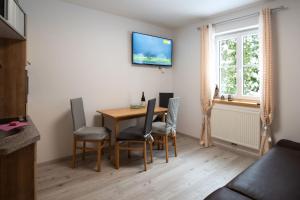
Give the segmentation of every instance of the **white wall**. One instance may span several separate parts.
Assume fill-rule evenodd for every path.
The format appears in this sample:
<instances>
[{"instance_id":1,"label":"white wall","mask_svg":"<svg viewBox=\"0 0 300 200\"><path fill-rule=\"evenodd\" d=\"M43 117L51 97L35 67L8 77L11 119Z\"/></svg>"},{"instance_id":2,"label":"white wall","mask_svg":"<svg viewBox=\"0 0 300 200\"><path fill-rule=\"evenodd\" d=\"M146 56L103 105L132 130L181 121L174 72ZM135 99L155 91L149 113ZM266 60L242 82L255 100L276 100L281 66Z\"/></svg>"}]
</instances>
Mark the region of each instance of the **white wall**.
<instances>
[{"instance_id":1,"label":"white wall","mask_svg":"<svg viewBox=\"0 0 300 200\"><path fill-rule=\"evenodd\" d=\"M200 98L200 37L199 32L195 26L188 26L181 29L176 32L175 57L175 63L173 77L173 86L175 95L181 97L181 102L178 119L177 131L194 137L200 137L201 121L202 115L201 113Z\"/></svg>"},{"instance_id":2,"label":"white wall","mask_svg":"<svg viewBox=\"0 0 300 200\"><path fill-rule=\"evenodd\" d=\"M142 32L172 38L172 31L149 24L109 14L88 9L56 0L24 0L20 2L28 15L28 59L32 64L29 68L30 85L28 109L30 115L36 124L41 134L41 140L38 144L38 162L43 162L71 155L72 143L72 128L69 100L75 97L83 96L88 125L98 124L99 120L96 113L97 109L120 107L127 106L141 97L141 92L145 91L146 98L157 97L159 91L172 91L172 70L166 70L163 75L157 68L131 66L131 42L130 35L132 31Z\"/></svg>"},{"instance_id":3,"label":"white wall","mask_svg":"<svg viewBox=\"0 0 300 200\"><path fill-rule=\"evenodd\" d=\"M183 27L177 30L176 35L176 55L175 53L176 62L174 70L174 92L183 99L179 115L178 131L199 138L202 118L200 107L200 82L199 77L200 71L199 67L200 59L200 35L196 28L201 25L209 22L213 23L227 19L243 16L258 11L264 6L275 7L283 5L289 8L273 15L274 49L275 77L275 89L276 93L275 97L276 101L274 125L273 126L274 134L276 139L286 138L300 142L300 125L299 120L300 108L298 104L300 97L299 82L300 66L299 68L300 24L300 1L296 0L284 0L271 2L262 6L258 6L235 12L230 14L206 20L207 21Z\"/></svg>"},{"instance_id":4,"label":"white wall","mask_svg":"<svg viewBox=\"0 0 300 200\"><path fill-rule=\"evenodd\" d=\"M299 77L300 73L300 68L299 63L300 53L299 49L300 45L300 11L300 1L296 0L290 0L288 1L282 1L282 4L287 6L288 10L279 13L275 15L273 28L274 32L274 60L276 69L275 78L275 92L276 90L275 98L276 102L274 126L273 126L276 139L285 138L300 142L300 126L299 119L300 109L299 105L300 95L300 81Z\"/></svg>"}]
</instances>

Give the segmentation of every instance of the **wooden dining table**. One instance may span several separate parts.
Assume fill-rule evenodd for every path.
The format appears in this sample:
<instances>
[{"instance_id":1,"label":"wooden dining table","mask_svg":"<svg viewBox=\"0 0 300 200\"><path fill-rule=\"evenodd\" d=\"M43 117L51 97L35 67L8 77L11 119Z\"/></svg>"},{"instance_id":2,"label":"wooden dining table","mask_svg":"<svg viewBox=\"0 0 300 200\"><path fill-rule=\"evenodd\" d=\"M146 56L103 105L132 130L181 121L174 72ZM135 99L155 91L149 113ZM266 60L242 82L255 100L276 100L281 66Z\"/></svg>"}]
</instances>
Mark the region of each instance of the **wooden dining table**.
<instances>
[{"instance_id":1,"label":"wooden dining table","mask_svg":"<svg viewBox=\"0 0 300 200\"><path fill-rule=\"evenodd\" d=\"M105 126L104 121L105 118L107 118L113 121L113 129L112 131L114 135L113 146L120 132L120 122L122 121L131 119L136 118L143 117L146 115L147 109L145 108L136 109L128 108L117 108L115 109L110 109L98 110L96 111L100 114L102 114L102 126ZM156 107L154 111L154 114L162 114L167 113L168 109L166 108L160 107ZM116 161L113 162L116 164ZM111 151L110 154L111 156Z\"/></svg>"}]
</instances>

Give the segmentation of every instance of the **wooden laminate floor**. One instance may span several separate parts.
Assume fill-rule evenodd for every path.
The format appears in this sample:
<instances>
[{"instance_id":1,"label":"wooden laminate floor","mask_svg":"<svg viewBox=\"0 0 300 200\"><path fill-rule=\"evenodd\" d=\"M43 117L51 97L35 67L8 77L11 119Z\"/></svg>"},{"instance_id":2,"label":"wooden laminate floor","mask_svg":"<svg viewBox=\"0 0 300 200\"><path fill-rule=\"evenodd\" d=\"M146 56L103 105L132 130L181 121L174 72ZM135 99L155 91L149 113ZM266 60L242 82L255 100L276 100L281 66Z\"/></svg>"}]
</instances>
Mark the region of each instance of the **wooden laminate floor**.
<instances>
[{"instance_id":1,"label":"wooden laminate floor","mask_svg":"<svg viewBox=\"0 0 300 200\"><path fill-rule=\"evenodd\" d=\"M62 161L44 165L38 167L38 178L37 182L38 200L111 200L115 199L122 200L155 200L159 199L164 200L170 199L175 200L184 200L203 199L211 192L225 184L255 161L254 158L232 152L219 147L215 147L204 149L199 146L198 140L182 135L178 135L178 152L179 156L176 159L173 155L174 149L170 148L170 156L169 163L165 163L164 151L154 150L154 162L148 165L148 172L143 172L143 162L141 153L133 153L131 160L128 160L126 152L122 152L121 159L121 166L119 170L115 170L106 155L102 161L102 170L99 174L93 170L96 163L96 157L92 154L87 156L85 161L78 160L78 168L74 169L70 169L70 160Z\"/></svg>"}]
</instances>

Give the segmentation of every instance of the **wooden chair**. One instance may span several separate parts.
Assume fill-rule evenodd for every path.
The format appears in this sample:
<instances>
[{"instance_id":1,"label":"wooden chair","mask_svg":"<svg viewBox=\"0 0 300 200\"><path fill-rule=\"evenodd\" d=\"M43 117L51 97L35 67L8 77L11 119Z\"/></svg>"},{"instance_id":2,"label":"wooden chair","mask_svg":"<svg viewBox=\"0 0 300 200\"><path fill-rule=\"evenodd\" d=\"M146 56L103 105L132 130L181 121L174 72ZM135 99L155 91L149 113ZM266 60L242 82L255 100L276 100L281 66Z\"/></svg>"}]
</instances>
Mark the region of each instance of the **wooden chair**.
<instances>
[{"instance_id":1,"label":"wooden chair","mask_svg":"<svg viewBox=\"0 0 300 200\"><path fill-rule=\"evenodd\" d=\"M153 158L152 147L153 139L151 135L152 127L152 121L154 113L156 99L153 99L148 101L147 112L145 120L145 123L144 127L140 127L136 126L134 127L130 127L120 132L119 136L117 137L117 141L115 145L116 167L118 170L119 168L119 156L120 150L127 150L128 152L128 157L130 157L130 152L133 151L141 151L143 152L144 162L144 169L146 172L147 168L147 142L150 146L150 154L151 162L153 162ZM141 147L133 147L132 148L131 143L136 143L143 144L143 146ZM126 147L125 145L121 145L120 143L124 143L125 141Z\"/></svg>"},{"instance_id":2,"label":"wooden chair","mask_svg":"<svg viewBox=\"0 0 300 200\"><path fill-rule=\"evenodd\" d=\"M177 153L176 132L176 128L177 118L179 107L180 98L176 97L177 98L170 98L169 100L167 117L166 118L166 122L154 122L152 126L153 126L153 130L152 133L156 143L158 144L158 147L160 147L160 144L164 144L161 146L165 146L166 157L166 161L168 164L168 157L169 159L168 150L168 143L169 143L168 139L170 138L174 141L173 142L175 157L177 157Z\"/></svg>"},{"instance_id":3,"label":"wooden chair","mask_svg":"<svg viewBox=\"0 0 300 200\"><path fill-rule=\"evenodd\" d=\"M76 166L76 159L77 149L81 149L82 151L82 158L84 161L85 157L85 153L88 151L96 151L97 153L97 161L96 170L98 173L101 169L101 160L102 152L104 145L105 141L109 143L109 154L110 156L111 148L111 135L109 130L105 128L101 127L86 127L85 113L84 112L83 102L82 98L78 98L76 99L72 99L70 100L71 106L71 110L73 122L74 137L73 146L73 156L72 167L75 168ZM96 147L94 148L86 147L86 143L95 143ZM82 142L82 147L78 147L77 144L78 142Z\"/></svg>"},{"instance_id":4,"label":"wooden chair","mask_svg":"<svg viewBox=\"0 0 300 200\"><path fill-rule=\"evenodd\" d=\"M159 107L168 108L169 99L174 97L174 93L159 93ZM156 122L165 121L166 113L162 113L164 114L158 114L153 121L154 122Z\"/></svg>"}]
</instances>

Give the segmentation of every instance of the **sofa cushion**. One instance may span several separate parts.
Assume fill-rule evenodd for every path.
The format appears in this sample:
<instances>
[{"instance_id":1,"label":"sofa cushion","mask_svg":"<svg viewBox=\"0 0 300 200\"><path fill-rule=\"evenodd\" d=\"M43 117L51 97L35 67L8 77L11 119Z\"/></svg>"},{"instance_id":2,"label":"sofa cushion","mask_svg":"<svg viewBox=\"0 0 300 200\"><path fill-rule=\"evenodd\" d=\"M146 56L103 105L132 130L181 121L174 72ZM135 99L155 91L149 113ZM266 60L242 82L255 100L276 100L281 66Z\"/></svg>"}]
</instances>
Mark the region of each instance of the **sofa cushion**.
<instances>
[{"instance_id":1,"label":"sofa cushion","mask_svg":"<svg viewBox=\"0 0 300 200\"><path fill-rule=\"evenodd\" d=\"M225 187L219 189L218 190L211 194L207 197L206 196L205 200L221 200L219 199L226 200L251 200L251 199L245 196L238 193L239 192L232 191L232 190Z\"/></svg>"},{"instance_id":2,"label":"sofa cushion","mask_svg":"<svg viewBox=\"0 0 300 200\"><path fill-rule=\"evenodd\" d=\"M251 166L228 184L227 187L238 192L254 199L261 200L277 200L281 199L298 200L300 199L300 151L296 151L290 148L283 147L278 145L269 151L269 153L264 156L258 161Z\"/></svg>"},{"instance_id":3,"label":"sofa cushion","mask_svg":"<svg viewBox=\"0 0 300 200\"><path fill-rule=\"evenodd\" d=\"M295 142L283 139L284 140L280 140L277 144L277 146L286 147L284 148L289 148L291 149L300 151L300 143Z\"/></svg>"}]
</instances>

